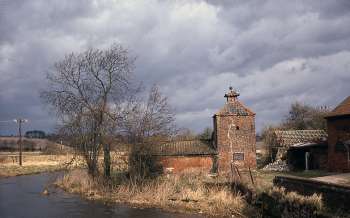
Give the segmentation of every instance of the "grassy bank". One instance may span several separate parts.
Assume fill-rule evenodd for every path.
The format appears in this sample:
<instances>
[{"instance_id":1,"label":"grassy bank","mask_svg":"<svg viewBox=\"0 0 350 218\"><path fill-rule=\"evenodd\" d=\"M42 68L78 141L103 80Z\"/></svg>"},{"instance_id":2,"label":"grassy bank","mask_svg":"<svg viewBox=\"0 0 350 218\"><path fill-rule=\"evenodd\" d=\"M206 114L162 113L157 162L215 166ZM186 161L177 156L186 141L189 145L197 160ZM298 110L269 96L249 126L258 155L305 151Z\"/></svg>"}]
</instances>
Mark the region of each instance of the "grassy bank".
<instances>
[{"instance_id":1,"label":"grassy bank","mask_svg":"<svg viewBox=\"0 0 350 218\"><path fill-rule=\"evenodd\" d=\"M71 155L44 155L40 153L28 152L29 153L23 152L23 165L19 167L18 160L18 156L10 153L0 153L0 178L5 177L23 175L55 171L63 169L67 167L67 163L70 162L73 156Z\"/></svg>"},{"instance_id":2,"label":"grassy bank","mask_svg":"<svg viewBox=\"0 0 350 218\"><path fill-rule=\"evenodd\" d=\"M225 178L211 179L204 175L199 173L193 172L184 173L179 175L165 175L154 178L139 181L131 180L124 174L114 174L111 180L107 182L102 179L93 179L82 169L69 172L60 180L56 184L67 191L80 194L85 197L92 200L100 200L115 203L126 203L138 207L152 207L161 208L170 211L193 213L202 213L208 216L229 217L261 217L261 213L268 214L281 213L288 214L284 217L297 217L301 214L306 214L313 215L323 213L323 205L321 195L306 196L300 195L294 192L287 192L283 189L273 187L273 178L277 175L283 175L280 173L253 171L254 183L252 183L249 176L242 172L241 179L243 186L252 192L250 196L243 190L239 189L248 195L244 196L240 192L235 193L225 185ZM298 172L288 173L288 175L296 175L307 178L321 176L329 173L321 171L314 171L312 172Z\"/></svg>"},{"instance_id":3,"label":"grassy bank","mask_svg":"<svg viewBox=\"0 0 350 218\"><path fill-rule=\"evenodd\" d=\"M60 166L56 165L29 165L25 166L9 165L0 165L0 178L2 177L6 177L23 175L34 174L44 172L50 172L59 170L64 169Z\"/></svg>"},{"instance_id":4,"label":"grassy bank","mask_svg":"<svg viewBox=\"0 0 350 218\"><path fill-rule=\"evenodd\" d=\"M249 206L241 195L232 193L228 188L216 186L208 188L205 183L205 176L191 172L178 175L161 176L153 179L144 180L140 182L132 180L121 174L114 175L111 181L107 182L100 180L91 178L84 170L73 170L65 175L62 180L56 181L58 186L70 192L78 193L90 199L121 203L126 203L140 207L152 207L161 208L170 211L197 213L201 213L212 216L239 217L251 217L254 212L253 208Z\"/></svg>"}]
</instances>

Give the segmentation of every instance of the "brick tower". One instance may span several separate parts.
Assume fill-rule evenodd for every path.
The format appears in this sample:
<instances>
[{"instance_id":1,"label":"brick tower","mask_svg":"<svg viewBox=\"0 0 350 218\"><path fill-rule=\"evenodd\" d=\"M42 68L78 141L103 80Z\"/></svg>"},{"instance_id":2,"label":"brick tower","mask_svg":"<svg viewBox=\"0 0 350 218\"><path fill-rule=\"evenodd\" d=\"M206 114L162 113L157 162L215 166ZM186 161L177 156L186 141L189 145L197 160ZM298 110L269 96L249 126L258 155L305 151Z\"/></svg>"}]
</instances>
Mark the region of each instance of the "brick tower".
<instances>
[{"instance_id":1,"label":"brick tower","mask_svg":"<svg viewBox=\"0 0 350 218\"><path fill-rule=\"evenodd\" d=\"M231 172L231 163L241 169L247 169L249 166L252 170L256 168L256 148L255 141L256 143L255 126L255 113L243 105L238 99L239 93L235 91L231 86L229 92L224 96L227 100L223 108L213 116L214 130L214 144L218 152L218 172L223 174Z\"/></svg>"}]
</instances>

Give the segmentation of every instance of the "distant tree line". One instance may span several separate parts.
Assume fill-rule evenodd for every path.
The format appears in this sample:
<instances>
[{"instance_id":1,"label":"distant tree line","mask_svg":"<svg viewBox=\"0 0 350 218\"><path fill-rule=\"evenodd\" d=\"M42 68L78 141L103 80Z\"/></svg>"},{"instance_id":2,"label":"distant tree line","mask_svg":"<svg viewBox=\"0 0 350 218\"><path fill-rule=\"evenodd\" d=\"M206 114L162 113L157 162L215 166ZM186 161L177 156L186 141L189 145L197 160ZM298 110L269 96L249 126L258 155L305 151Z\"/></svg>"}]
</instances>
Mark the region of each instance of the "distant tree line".
<instances>
[{"instance_id":1,"label":"distant tree line","mask_svg":"<svg viewBox=\"0 0 350 218\"><path fill-rule=\"evenodd\" d=\"M32 130L30 131L26 131L25 133L25 137L28 138L40 138L42 139L46 137L46 135L44 131L38 130Z\"/></svg>"}]
</instances>

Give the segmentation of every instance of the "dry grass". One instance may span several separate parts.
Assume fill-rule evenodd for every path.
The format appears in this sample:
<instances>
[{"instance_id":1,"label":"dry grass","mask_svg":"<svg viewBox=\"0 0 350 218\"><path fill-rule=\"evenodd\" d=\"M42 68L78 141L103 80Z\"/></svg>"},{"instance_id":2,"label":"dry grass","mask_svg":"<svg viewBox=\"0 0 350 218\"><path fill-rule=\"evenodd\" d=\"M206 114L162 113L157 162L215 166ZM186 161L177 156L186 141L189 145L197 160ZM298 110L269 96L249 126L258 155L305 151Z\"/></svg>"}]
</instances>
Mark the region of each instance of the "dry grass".
<instances>
[{"instance_id":1,"label":"dry grass","mask_svg":"<svg viewBox=\"0 0 350 218\"><path fill-rule=\"evenodd\" d=\"M249 208L243 197L239 194L233 194L229 189L217 187L208 188L203 181L204 175L191 173L187 173L180 175L175 175L161 176L156 178L139 181L128 178L122 174L115 175L111 181L107 183L101 180L91 178L84 170L73 170L65 175L62 180L58 181L57 185L71 192L79 193L89 198L94 199L106 200L114 202L122 202L144 207L156 207L168 210L175 211L202 213L212 216L241 217L245 217Z\"/></svg>"},{"instance_id":2,"label":"dry grass","mask_svg":"<svg viewBox=\"0 0 350 218\"><path fill-rule=\"evenodd\" d=\"M0 177L5 177L32 174L43 172L55 171L58 170L63 169L67 167L66 163L70 162L73 157L72 155L43 155L39 153L35 152L23 152L23 165L19 167L18 160L18 155L14 153L4 153L0 152ZM81 166L83 162L81 158L73 162L74 163L68 167L74 167Z\"/></svg>"},{"instance_id":3,"label":"dry grass","mask_svg":"<svg viewBox=\"0 0 350 218\"><path fill-rule=\"evenodd\" d=\"M35 166L31 165L23 166L22 167L17 165L0 165L0 178L3 177L17 176L21 175L34 174L44 172L49 172L58 170L62 169L60 166L56 165L39 165Z\"/></svg>"},{"instance_id":4,"label":"dry grass","mask_svg":"<svg viewBox=\"0 0 350 218\"><path fill-rule=\"evenodd\" d=\"M19 161L18 152L0 152L0 177L5 177L38 173L43 172L52 171L69 168L79 168L86 167L86 164L82 156L73 155L73 153L59 154L48 154L41 152L35 151L37 152L24 152L22 157L23 165L21 168L19 165ZM115 170L127 170L127 156L123 153L113 152L111 153L112 169ZM100 156L98 163L101 170L103 167L103 156Z\"/></svg>"},{"instance_id":5,"label":"dry grass","mask_svg":"<svg viewBox=\"0 0 350 218\"><path fill-rule=\"evenodd\" d=\"M280 203L284 203L287 202L292 205L308 205L314 208L319 211L323 209L323 206L322 195L316 194L316 193L310 196L307 196L301 195L295 192L286 192L285 188L274 187L268 191L268 195L269 195L275 199L280 201Z\"/></svg>"}]
</instances>

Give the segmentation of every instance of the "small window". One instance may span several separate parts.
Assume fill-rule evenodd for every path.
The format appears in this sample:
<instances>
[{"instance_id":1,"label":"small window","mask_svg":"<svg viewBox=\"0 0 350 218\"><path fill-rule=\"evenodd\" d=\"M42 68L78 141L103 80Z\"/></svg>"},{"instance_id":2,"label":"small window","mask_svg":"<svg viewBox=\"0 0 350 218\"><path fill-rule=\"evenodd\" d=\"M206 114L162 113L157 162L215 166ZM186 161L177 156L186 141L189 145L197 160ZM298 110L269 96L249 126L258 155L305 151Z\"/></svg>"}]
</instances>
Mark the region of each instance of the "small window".
<instances>
[{"instance_id":1,"label":"small window","mask_svg":"<svg viewBox=\"0 0 350 218\"><path fill-rule=\"evenodd\" d=\"M233 160L236 161L243 161L244 159L244 153L242 152L235 152L233 155Z\"/></svg>"},{"instance_id":2,"label":"small window","mask_svg":"<svg viewBox=\"0 0 350 218\"><path fill-rule=\"evenodd\" d=\"M240 129L239 126L236 126L236 130L239 130Z\"/></svg>"}]
</instances>

